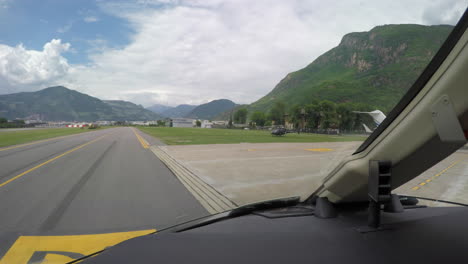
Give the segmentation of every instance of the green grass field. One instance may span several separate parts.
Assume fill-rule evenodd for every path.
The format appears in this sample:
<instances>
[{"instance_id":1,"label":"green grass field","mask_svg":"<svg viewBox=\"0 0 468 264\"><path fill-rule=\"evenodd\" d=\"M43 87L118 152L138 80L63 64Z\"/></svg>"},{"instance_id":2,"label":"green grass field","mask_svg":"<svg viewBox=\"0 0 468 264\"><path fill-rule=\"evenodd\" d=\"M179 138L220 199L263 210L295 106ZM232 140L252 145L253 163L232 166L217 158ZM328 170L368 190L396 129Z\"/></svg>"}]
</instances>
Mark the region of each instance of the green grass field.
<instances>
[{"instance_id":1,"label":"green grass field","mask_svg":"<svg viewBox=\"0 0 468 264\"><path fill-rule=\"evenodd\" d=\"M3 129L0 132L0 147L26 143L33 141L46 139L56 137L88 132L97 130L93 129L67 128L52 128L50 129L42 129L26 130L8 131L7 129Z\"/></svg>"},{"instance_id":2,"label":"green grass field","mask_svg":"<svg viewBox=\"0 0 468 264\"><path fill-rule=\"evenodd\" d=\"M366 138L363 136L345 136L331 135L309 134L299 134L291 133L280 137L271 135L269 131L249 130L219 129L184 128L154 127L138 127L140 130L161 140L168 145L183 145L206 144L218 144L241 143L243 142L250 143L293 142L330 142L353 141L362 141Z\"/></svg>"}]
</instances>

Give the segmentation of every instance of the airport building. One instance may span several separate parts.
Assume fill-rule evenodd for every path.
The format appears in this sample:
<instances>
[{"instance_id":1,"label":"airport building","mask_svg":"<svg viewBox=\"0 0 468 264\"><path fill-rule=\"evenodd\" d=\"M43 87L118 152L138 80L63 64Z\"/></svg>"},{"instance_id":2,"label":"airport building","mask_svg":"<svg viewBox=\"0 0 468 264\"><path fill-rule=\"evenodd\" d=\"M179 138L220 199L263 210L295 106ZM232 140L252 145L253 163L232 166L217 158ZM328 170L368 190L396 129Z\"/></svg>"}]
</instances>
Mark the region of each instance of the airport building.
<instances>
[{"instance_id":1,"label":"airport building","mask_svg":"<svg viewBox=\"0 0 468 264\"><path fill-rule=\"evenodd\" d=\"M213 123L208 120L203 120L201 123L201 128L212 128Z\"/></svg>"},{"instance_id":2,"label":"airport building","mask_svg":"<svg viewBox=\"0 0 468 264\"><path fill-rule=\"evenodd\" d=\"M195 119L183 118L174 118L171 120L172 126L173 127L194 127L196 123L195 124L196 120Z\"/></svg>"}]
</instances>

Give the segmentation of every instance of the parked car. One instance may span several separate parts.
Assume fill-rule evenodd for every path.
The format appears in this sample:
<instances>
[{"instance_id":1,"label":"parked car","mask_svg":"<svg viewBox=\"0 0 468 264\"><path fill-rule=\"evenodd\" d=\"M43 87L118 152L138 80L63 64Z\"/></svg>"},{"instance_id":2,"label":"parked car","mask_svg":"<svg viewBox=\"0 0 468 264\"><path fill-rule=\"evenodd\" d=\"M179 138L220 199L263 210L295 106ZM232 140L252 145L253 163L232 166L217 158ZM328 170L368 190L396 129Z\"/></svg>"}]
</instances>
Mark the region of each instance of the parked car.
<instances>
[{"instance_id":1,"label":"parked car","mask_svg":"<svg viewBox=\"0 0 468 264\"><path fill-rule=\"evenodd\" d=\"M273 129L271 133L273 135L278 136L282 136L286 134L287 132L288 131L284 128L282 127L274 129Z\"/></svg>"}]
</instances>

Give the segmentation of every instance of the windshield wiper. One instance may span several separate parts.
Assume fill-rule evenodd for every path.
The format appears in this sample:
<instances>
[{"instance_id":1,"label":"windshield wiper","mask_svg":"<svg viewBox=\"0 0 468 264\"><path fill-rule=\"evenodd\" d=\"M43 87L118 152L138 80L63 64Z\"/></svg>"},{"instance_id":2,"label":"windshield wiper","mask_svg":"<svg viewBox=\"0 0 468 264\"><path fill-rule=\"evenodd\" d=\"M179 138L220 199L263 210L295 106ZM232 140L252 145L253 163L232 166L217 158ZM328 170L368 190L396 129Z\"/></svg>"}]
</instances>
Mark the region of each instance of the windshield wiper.
<instances>
[{"instance_id":1,"label":"windshield wiper","mask_svg":"<svg viewBox=\"0 0 468 264\"><path fill-rule=\"evenodd\" d=\"M193 224L189 226L186 226L176 230L175 232L181 232L207 225L224 220L233 218L249 214L256 211L269 210L278 208L282 208L297 205L300 201L300 197L289 197L287 198L283 198L265 201L246 205L236 208L228 212L219 214L209 218Z\"/></svg>"},{"instance_id":2,"label":"windshield wiper","mask_svg":"<svg viewBox=\"0 0 468 264\"><path fill-rule=\"evenodd\" d=\"M418 199L431 201L444 203L457 205L462 206L468 206L468 204L461 203L457 202L448 201L439 199L436 199L424 197L415 196L403 195L399 195L400 199L401 200L405 198L414 198Z\"/></svg>"},{"instance_id":3,"label":"windshield wiper","mask_svg":"<svg viewBox=\"0 0 468 264\"><path fill-rule=\"evenodd\" d=\"M229 216L230 218L239 216L251 213L255 211L259 211L263 210L279 208L291 206L298 204L300 200L300 197L290 197L286 198L283 198L266 201L251 204L239 207L229 212Z\"/></svg>"}]
</instances>

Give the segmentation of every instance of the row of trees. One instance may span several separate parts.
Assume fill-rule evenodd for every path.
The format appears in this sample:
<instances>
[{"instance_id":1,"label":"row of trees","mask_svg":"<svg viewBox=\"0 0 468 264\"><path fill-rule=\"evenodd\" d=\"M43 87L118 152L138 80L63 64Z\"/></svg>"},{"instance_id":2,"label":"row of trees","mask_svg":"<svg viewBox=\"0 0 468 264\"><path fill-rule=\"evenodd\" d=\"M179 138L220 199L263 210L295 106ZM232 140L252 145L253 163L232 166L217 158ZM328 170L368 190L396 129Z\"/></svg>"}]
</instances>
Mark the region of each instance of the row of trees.
<instances>
[{"instance_id":1,"label":"row of trees","mask_svg":"<svg viewBox=\"0 0 468 264\"><path fill-rule=\"evenodd\" d=\"M268 126L272 124L279 125L285 125L286 121L293 124L294 128L303 129L301 128L314 129L323 129L358 130L362 129L362 125L363 121L368 121L368 116L354 113L353 111L370 111L375 110L372 106L360 103L335 103L327 100L303 105L299 104L294 105L288 108L283 102L276 102L272 107L269 112L255 111L250 114L249 118L251 125L262 126ZM247 124L248 110L245 108L241 108L234 113L233 118L234 122L240 124Z\"/></svg>"},{"instance_id":2,"label":"row of trees","mask_svg":"<svg viewBox=\"0 0 468 264\"><path fill-rule=\"evenodd\" d=\"M343 131L350 130L361 130L363 122L369 123L370 119L370 116L355 113L354 111L370 111L375 110L372 106L361 103L336 103L325 100L320 102L304 105L296 105L291 108L289 116L289 122L293 123L295 127L300 128L322 129L326 129L330 128L335 129L339 129Z\"/></svg>"},{"instance_id":3,"label":"row of trees","mask_svg":"<svg viewBox=\"0 0 468 264\"><path fill-rule=\"evenodd\" d=\"M12 122L8 122L8 120L6 118L0 117L0 128L20 128L25 126L25 122L22 120L16 120Z\"/></svg>"}]
</instances>

